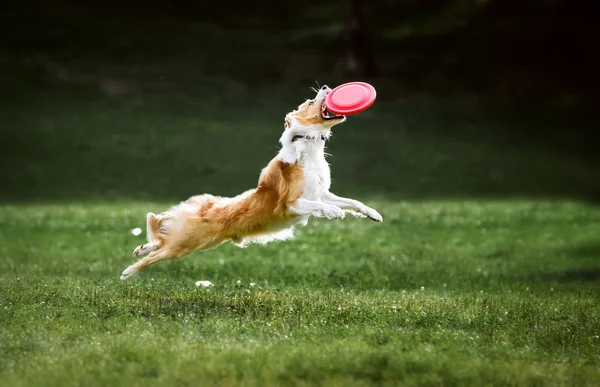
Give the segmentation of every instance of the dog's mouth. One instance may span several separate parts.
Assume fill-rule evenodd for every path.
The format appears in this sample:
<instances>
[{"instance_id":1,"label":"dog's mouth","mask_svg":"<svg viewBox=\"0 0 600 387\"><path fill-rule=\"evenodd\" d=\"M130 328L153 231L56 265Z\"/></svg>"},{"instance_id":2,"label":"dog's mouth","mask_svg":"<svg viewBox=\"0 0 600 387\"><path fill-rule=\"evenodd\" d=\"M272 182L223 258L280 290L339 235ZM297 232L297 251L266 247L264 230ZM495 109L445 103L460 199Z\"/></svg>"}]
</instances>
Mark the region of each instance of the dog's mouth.
<instances>
[{"instance_id":1,"label":"dog's mouth","mask_svg":"<svg viewBox=\"0 0 600 387\"><path fill-rule=\"evenodd\" d=\"M340 119L345 117L342 115L337 115L333 113L329 112L329 111L326 106L325 102L326 98L324 98L321 104L321 115L324 120Z\"/></svg>"}]
</instances>

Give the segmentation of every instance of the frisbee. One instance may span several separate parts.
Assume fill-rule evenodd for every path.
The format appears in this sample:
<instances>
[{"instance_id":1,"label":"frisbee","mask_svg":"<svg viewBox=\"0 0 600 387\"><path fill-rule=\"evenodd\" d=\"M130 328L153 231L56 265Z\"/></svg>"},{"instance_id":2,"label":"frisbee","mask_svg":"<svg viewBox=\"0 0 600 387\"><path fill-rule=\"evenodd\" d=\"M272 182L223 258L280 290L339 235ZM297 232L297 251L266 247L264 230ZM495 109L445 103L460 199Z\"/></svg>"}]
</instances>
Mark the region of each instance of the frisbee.
<instances>
[{"instance_id":1,"label":"frisbee","mask_svg":"<svg viewBox=\"0 0 600 387\"><path fill-rule=\"evenodd\" d=\"M325 103L327 109L333 113L343 115L350 115L357 114L369 108L374 102L376 98L376 89L371 85L364 82L349 82L336 87L327 95Z\"/></svg>"}]
</instances>

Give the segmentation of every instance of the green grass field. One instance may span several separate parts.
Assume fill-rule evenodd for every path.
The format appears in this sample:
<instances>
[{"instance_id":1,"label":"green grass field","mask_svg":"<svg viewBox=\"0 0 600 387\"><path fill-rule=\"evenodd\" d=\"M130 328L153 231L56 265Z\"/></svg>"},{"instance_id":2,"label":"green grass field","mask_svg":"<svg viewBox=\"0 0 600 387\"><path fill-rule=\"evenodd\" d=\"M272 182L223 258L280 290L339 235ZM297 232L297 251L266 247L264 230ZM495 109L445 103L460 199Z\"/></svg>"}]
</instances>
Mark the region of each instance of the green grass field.
<instances>
[{"instance_id":1,"label":"green grass field","mask_svg":"<svg viewBox=\"0 0 600 387\"><path fill-rule=\"evenodd\" d=\"M62 385L321 385L550 385L597 385L600 381L598 366L600 342L600 300L598 295L600 210L578 203L525 201L404 203L386 200L368 201L382 211L386 222L378 224L359 219L313 222L301 230L295 241L240 249L229 246L148 268L135 282L121 283L117 277L130 260L130 249L143 239L128 233L154 204L141 202L102 204L94 203L3 206L1 210L1 233L0 351L0 384L8 386ZM196 280L211 280L214 288L196 288Z\"/></svg>"},{"instance_id":2,"label":"green grass field","mask_svg":"<svg viewBox=\"0 0 600 387\"><path fill-rule=\"evenodd\" d=\"M143 226L146 212L157 211L199 192L234 195L255 185L260 170L277 152L284 114L310 95L307 87L277 85L255 88L225 78L190 76L194 57L174 59L172 64L130 56L93 61L94 56L58 62L23 53L0 57L1 88L12 92L0 96L0 386L298 385L509 386L600 386L600 209L592 201L600 192L597 161L577 152L586 147L547 112L536 121L518 122L470 98L443 99L420 95L384 96L371 109L336 128L329 148L334 192L363 201L383 214L383 224L352 218L336 221L314 220L298 230L296 240L240 249L230 245L150 267L132 282L119 281L120 272L132 262L131 252L145 237L131 235L130 229ZM196 288L198 279L214 282L211 288ZM526 124L544 127L544 131L524 131ZM61 34L43 36L60 41Z\"/></svg>"}]
</instances>

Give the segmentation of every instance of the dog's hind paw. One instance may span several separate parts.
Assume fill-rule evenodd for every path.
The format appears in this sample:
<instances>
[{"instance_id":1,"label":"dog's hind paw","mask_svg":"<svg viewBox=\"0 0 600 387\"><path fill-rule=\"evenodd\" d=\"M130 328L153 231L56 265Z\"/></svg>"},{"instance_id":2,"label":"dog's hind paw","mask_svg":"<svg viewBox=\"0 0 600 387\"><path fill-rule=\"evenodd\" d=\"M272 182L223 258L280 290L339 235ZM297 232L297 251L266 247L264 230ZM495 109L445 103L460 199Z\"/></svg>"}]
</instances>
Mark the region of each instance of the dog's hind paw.
<instances>
[{"instance_id":1,"label":"dog's hind paw","mask_svg":"<svg viewBox=\"0 0 600 387\"><path fill-rule=\"evenodd\" d=\"M156 246L155 245L151 243L146 243L148 244L141 245L136 247L132 254L135 257L139 257L147 254L155 250Z\"/></svg>"},{"instance_id":2,"label":"dog's hind paw","mask_svg":"<svg viewBox=\"0 0 600 387\"><path fill-rule=\"evenodd\" d=\"M131 266L130 266L124 270L121 275L120 278L122 281L129 280L136 276L139 272L136 270Z\"/></svg>"}]
</instances>

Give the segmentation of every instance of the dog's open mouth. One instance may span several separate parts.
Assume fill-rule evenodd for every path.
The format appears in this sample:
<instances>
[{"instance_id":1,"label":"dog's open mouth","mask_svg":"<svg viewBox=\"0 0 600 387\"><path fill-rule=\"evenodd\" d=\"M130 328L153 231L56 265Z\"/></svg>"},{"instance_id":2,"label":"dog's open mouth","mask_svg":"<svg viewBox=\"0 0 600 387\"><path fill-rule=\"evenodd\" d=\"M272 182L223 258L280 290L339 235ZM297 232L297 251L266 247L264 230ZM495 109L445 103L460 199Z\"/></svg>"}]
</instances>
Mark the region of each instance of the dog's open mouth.
<instances>
[{"instance_id":1,"label":"dog's open mouth","mask_svg":"<svg viewBox=\"0 0 600 387\"><path fill-rule=\"evenodd\" d=\"M325 103L325 99L323 99L323 101L321 104L321 114L323 119L328 120L339 118L343 118L345 116L341 115L337 115L328 111L328 110Z\"/></svg>"}]
</instances>

